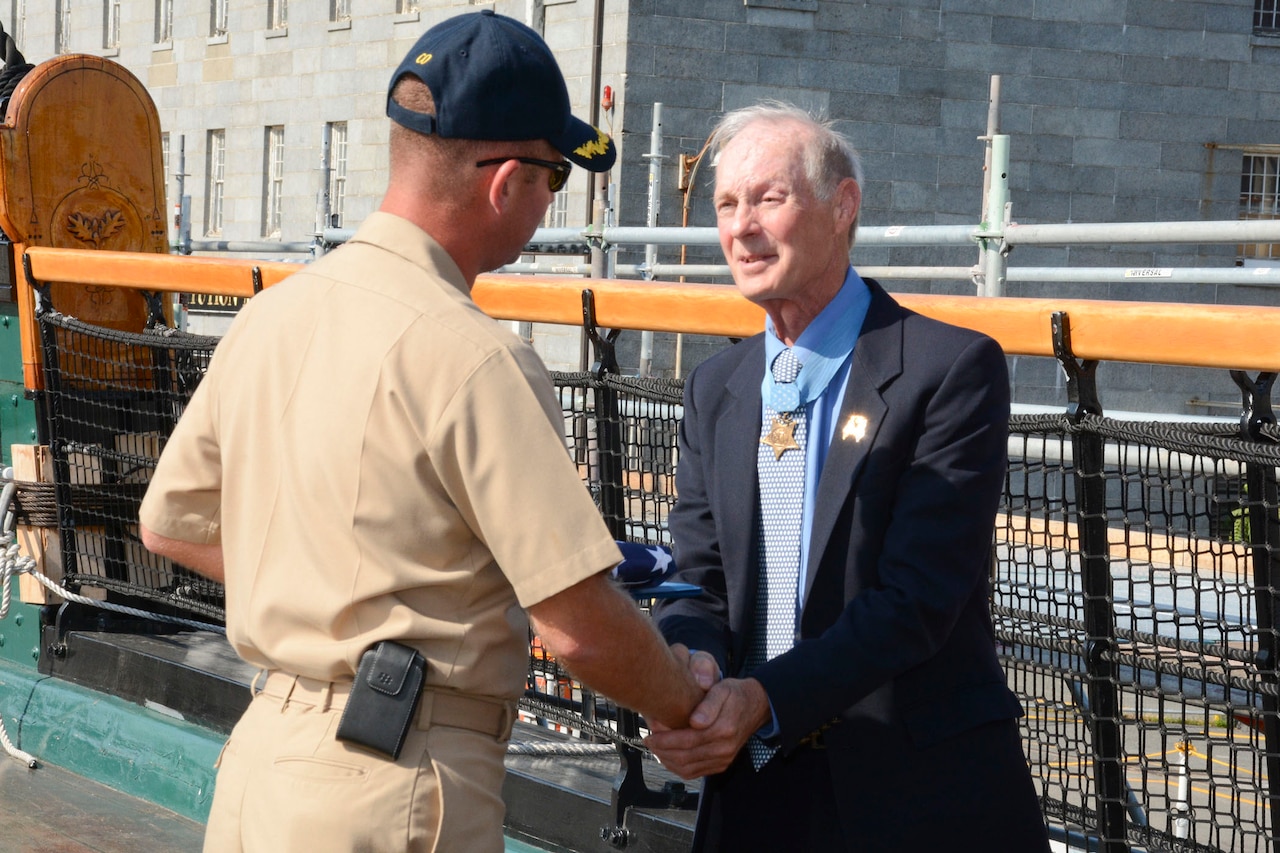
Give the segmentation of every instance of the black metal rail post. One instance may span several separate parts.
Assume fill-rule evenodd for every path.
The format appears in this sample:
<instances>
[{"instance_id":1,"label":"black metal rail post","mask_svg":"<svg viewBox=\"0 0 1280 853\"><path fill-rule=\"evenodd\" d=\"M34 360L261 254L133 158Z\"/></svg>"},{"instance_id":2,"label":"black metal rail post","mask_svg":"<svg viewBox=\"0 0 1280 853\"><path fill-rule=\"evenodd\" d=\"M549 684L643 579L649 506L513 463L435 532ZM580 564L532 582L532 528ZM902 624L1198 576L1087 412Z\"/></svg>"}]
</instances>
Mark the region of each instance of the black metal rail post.
<instances>
[{"instance_id":1,"label":"black metal rail post","mask_svg":"<svg viewBox=\"0 0 1280 853\"><path fill-rule=\"evenodd\" d=\"M1098 823L1102 853L1127 853L1127 795L1124 776L1116 651L1114 599L1109 557L1104 448L1103 438L1096 433L1072 429L1072 446L1077 497L1076 512L1080 543L1085 638L1084 659L1089 704L1093 711L1089 725L1093 742L1093 761ZM1055 354L1067 377L1068 405L1066 415L1073 425L1079 425L1086 415L1100 416L1103 411L1096 392L1096 360L1077 361L1071 349L1069 318L1065 312L1054 312L1051 323Z\"/></svg>"},{"instance_id":2,"label":"black metal rail post","mask_svg":"<svg viewBox=\"0 0 1280 853\"><path fill-rule=\"evenodd\" d=\"M616 540L626 540L628 536L624 455L625 437L617 392L602 381L608 374L620 374L614 344L621 330L611 330L602 335L596 324L594 293L588 289L582 291L584 331L594 348L596 357L592 368L594 411L596 429L600 508L607 526ZM651 808L676 808L685 800L683 786L669 786L660 792L649 788L644 777L643 754L639 748L620 741L618 745L620 764L611 792L611 808L614 824L601 828L601 838L614 848L625 848L630 843L631 833L625 826L627 810L632 807ZM633 711L619 706L617 716L619 734L626 738L636 738L640 731L640 717Z\"/></svg>"},{"instance_id":3,"label":"black metal rail post","mask_svg":"<svg viewBox=\"0 0 1280 853\"><path fill-rule=\"evenodd\" d=\"M1250 549L1257 630L1257 648L1255 660L1260 681L1273 686L1280 683L1277 668L1277 651L1280 646L1276 618L1280 610L1280 592L1277 588L1271 549L1280 547L1280 516L1277 512L1277 480L1275 467L1251 462L1246 465L1246 491L1248 530L1246 538ZM1276 829L1280 816L1280 700L1270 691L1260 696L1267 782L1267 801L1270 818L1271 851L1280 853L1280 832ZM1276 374L1265 371L1252 380L1244 371L1231 371L1231 377L1242 392L1241 440L1260 442L1267 441L1260 427L1276 423L1270 397Z\"/></svg>"},{"instance_id":4,"label":"black metal rail post","mask_svg":"<svg viewBox=\"0 0 1280 853\"><path fill-rule=\"evenodd\" d=\"M596 429L600 508L607 526L616 540L625 540L627 536L623 455L624 441L617 392L600 381L607 375L620 373L614 346L620 330L608 330L602 335L596 324L593 290L582 290L584 330L595 351L596 358L592 367L594 414Z\"/></svg>"}]
</instances>

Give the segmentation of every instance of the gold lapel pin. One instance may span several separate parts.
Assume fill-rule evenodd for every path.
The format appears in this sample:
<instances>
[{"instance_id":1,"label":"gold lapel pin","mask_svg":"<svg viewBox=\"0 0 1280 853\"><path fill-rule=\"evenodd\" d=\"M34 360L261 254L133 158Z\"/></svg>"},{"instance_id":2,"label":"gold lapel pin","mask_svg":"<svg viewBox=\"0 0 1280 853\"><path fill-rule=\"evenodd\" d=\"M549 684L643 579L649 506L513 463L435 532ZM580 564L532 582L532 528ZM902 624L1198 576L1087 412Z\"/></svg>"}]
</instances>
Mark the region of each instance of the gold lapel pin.
<instances>
[{"instance_id":1,"label":"gold lapel pin","mask_svg":"<svg viewBox=\"0 0 1280 853\"><path fill-rule=\"evenodd\" d=\"M868 425L868 420L865 416L858 414L853 414L848 420L843 428L841 436L843 441L852 437L855 442L861 442L865 437Z\"/></svg>"}]
</instances>

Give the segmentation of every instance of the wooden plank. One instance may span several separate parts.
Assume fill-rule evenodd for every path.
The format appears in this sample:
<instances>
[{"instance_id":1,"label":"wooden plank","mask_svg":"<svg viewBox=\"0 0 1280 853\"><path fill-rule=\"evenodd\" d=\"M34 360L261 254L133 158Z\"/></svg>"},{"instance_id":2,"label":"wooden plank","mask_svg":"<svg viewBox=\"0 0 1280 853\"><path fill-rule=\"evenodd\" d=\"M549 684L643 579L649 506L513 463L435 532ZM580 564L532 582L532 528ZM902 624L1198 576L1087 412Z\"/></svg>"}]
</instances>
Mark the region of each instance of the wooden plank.
<instances>
[{"instance_id":1,"label":"wooden plank","mask_svg":"<svg viewBox=\"0 0 1280 853\"><path fill-rule=\"evenodd\" d=\"M1247 582L1252 573L1251 550L1247 543L1222 541L1208 537L1184 535L1170 531L1162 533L1118 527L1107 527L1109 558L1114 562L1149 566L1154 570L1193 570L1198 573L1232 582ZM995 534L997 541L1050 551L1079 552L1079 534L1076 522L997 513L995 525Z\"/></svg>"},{"instance_id":2,"label":"wooden plank","mask_svg":"<svg viewBox=\"0 0 1280 853\"><path fill-rule=\"evenodd\" d=\"M733 285L644 282L549 276L525 276L491 274L479 276L471 295L481 309L495 318L582 326L583 322L582 290L589 289L594 293L597 323L600 327L737 337L747 337L761 330L764 322L764 310L744 299Z\"/></svg>"},{"instance_id":3,"label":"wooden plank","mask_svg":"<svg viewBox=\"0 0 1280 853\"><path fill-rule=\"evenodd\" d=\"M19 524L15 529L20 555L34 559L36 570L55 581L60 581L62 577L61 563L56 543L57 534L48 528ZM53 481L52 458L47 446L13 444L11 448L14 478L19 483L48 483ZM22 601L29 604L61 603L62 599L50 591L28 573L19 574L19 596Z\"/></svg>"},{"instance_id":4,"label":"wooden plank","mask_svg":"<svg viewBox=\"0 0 1280 853\"><path fill-rule=\"evenodd\" d=\"M895 294L903 306L940 320L979 330L998 340L1009 355L1053 356L1051 317L1059 310L1068 314L1073 352L1076 358L1260 371L1280 371L1280 308L1270 307L1095 300ZM498 319L582 326L584 289L594 293L596 320L599 327L743 338L763 329L763 310L744 299L732 285L597 280L559 276L538 277L492 274L479 276L471 295L485 312ZM152 290L251 296L251 268L261 268L264 286L275 284L298 270L297 264L31 247L25 253L38 280Z\"/></svg>"},{"instance_id":5,"label":"wooden plank","mask_svg":"<svg viewBox=\"0 0 1280 853\"><path fill-rule=\"evenodd\" d=\"M256 267L261 272L264 288L273 285L301 269L301 265L239 258L215 258L137 253L31 247L24 256L30 265L32 276L39 282L62 282L96 286L113 286L142 290L250 297L254 294L252 272Z\"/></svg>"},{"instance_id":6,"label":"wooden plank","mask_svg":"<svg viewBox=\"0 0 1280 853\"><path fill-rule=\"evenodd\" d=\"M1067 299L948 296L901 294L894 297L910 309L954 324L973 328L995 337L1008 354L1053 356L1051 318L1054 311L1068 313L1072 348L1076 358L1250 370L1280 370L1280 308L1273 307Z\"/></svg>"},{"instance_id":7,"label":"wooden plank","mask_svg":"<svg viewBox=\"0 0 1280 853\"><path fill-rule=\"evenodd\" d=\"M1053 356L1051 316L1060 310L1068 314L1073 353L1077 358L1250 370L1280 370L1280 308L1271 307L1129 302L1096 300L894 294L904 306L936 319L981 331L998 340L1009 355ZM745 300L734 287L726 285L644 283L562 277L530 277L487 275L479 277L472 294L480 308L499 319L582 325L582 291L589 287L595 295L597 323L602 327L746 337L763 329L763 310Z\"/></svg>"}]
</instances>

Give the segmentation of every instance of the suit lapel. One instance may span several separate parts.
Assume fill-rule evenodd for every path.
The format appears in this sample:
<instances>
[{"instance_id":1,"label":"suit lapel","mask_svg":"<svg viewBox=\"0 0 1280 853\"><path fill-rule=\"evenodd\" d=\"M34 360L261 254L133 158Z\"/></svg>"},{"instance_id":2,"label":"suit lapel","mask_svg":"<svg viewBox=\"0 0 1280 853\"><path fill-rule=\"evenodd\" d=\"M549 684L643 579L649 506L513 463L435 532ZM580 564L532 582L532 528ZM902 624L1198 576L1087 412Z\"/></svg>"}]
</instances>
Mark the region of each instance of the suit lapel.
<instances>
[{"instance_id":1,"label":"suit lapel","mask_svg":"<svg viewBox=\"0 0 1280 853\"><path fill-rule=\"evenodd\" d=\"M880 390L902 371L902 337L901 308L874 281L866 280L872 292L872 301L855 347L842 404L818 486L805 577L804 601L806 605L824 554L831 544L836 522L845 504L852 494L863 463L873 448L888 409Z\"/></svg>"},{"instance_id":2,"label":"suit lapel","mask_svg":"<svg viewBox=\"0 0 1280 853\"><path fill-rule=\"evenodd\" d=\"M715 444L717 461L714 466L719 503L712 511L725 522L717 526L721 534L721 560L725 568L731 627L735 639L734 660L744 660L745 644L758 577L756 532L759 497L755 462L760 429L761 407L760 387L763 377L763 349L762 336L740 344L744 349L744 356L726 384L729 399L716 426Z\"/></svg>"}]
</instances>

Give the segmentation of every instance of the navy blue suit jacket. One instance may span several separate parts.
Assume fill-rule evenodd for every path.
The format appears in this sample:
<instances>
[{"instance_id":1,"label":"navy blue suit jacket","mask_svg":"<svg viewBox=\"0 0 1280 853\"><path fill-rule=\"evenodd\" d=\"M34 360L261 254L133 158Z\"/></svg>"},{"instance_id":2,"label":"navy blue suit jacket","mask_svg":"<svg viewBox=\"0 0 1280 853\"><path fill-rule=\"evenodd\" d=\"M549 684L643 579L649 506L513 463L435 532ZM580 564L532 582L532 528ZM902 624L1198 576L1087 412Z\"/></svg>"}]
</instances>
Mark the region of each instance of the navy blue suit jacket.
<instances>
[{"instance_id":1,"label":"navy blue suit jacket","mask_svg":"<svg viewBox=\"0 0 1280 853\"><path fill-rule=\"evenodd\" d=\"M944 324L903 309L872 280L872 301L854 352L844 398L818 488L796 647L751 673L764 685L776 713L784 756L814 732L824 731L837 797L864 849L881 849L866 839L891 836L895 828L875 824L892 819L880 803L858 803L864 782L883 793L886 772L921 781L902 797L926 797L913 814L927 819L929 810L930 781L942 755L967 730L1020 716L1021 708L998 663L989 612L993 520L1001 497L1006 468L1009 391L1004 355L997 343L975 332ZM666 639L715 654L725 674L741 677L753 620L758 544L758 487L754 461L760 431L764 336L756 336L712 357L692 372L686 384L676 479L678 499L669 519L678 572L674 580L702 585L702 597L661 603L654 615ZM1019 749L973 768L973 785L999 793L1007 783L1030 788L1025 760ZM854 418L865 419L865 431L845 428ZM957 826L938 836L955 843ZM717 808L712 795L702 808Z\"/></svg>"}]
</instances>

